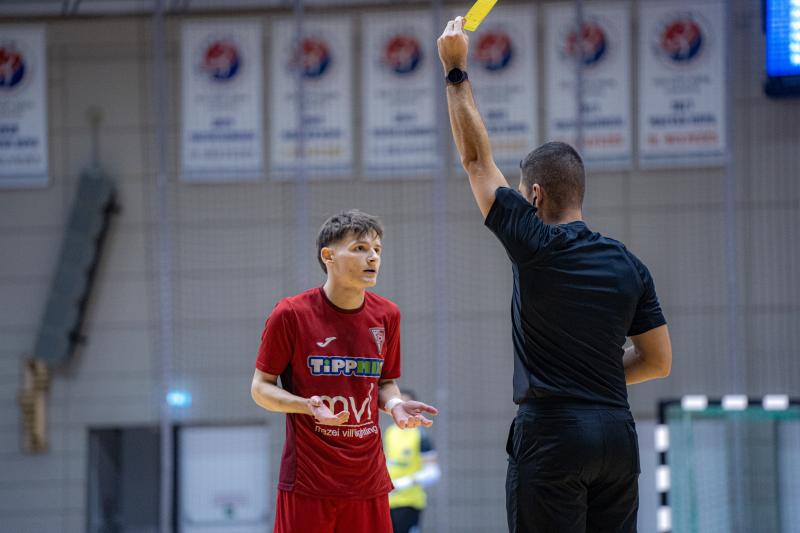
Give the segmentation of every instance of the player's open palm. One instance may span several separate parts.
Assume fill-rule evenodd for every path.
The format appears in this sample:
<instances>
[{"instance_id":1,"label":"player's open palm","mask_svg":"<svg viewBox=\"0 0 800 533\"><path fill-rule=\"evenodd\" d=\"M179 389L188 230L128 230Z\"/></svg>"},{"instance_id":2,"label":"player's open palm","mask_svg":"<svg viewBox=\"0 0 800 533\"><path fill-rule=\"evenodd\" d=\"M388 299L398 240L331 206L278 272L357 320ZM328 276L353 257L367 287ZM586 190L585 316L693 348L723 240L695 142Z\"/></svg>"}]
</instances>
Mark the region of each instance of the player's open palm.
<instances>
[{"instance_id":1,"label":"player's open palm","mask_svg":"<svg viewBox=\"0 0 800 533\"><path fill-rule=\"evenodd\" d=\"M409 429L421 426L428 427L432 426L433 421L425 417L422 413L427 413L434 416L438 414L438 410L434 407L418 401L411 400L398 403L391 411L392 416L397 426L402 429Z\"/></svg>"},{"instance_id":2,"label":"player's open palm","mask_svg":"<svg viewBox=\"0 0 800 533\"><path fill-rule=\"evenodd\" d=\"M333 425L335 426L343 424L349 420L349 412L344 410L336 414L334 414L325 402L318 396L312 396L308 401L311 412L317 422L324 425Z\"/></svg>"}]
</instances>

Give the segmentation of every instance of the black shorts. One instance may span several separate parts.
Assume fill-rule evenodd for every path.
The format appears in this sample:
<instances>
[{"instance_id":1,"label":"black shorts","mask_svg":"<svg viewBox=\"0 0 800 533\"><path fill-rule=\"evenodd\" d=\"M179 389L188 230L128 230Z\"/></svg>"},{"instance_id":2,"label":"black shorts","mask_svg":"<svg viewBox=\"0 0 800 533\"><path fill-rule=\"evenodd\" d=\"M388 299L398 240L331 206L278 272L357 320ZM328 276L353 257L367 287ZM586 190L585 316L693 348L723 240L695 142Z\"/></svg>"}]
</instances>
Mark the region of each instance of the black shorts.
<instances>
[{"instance_id":1,"label":"black shorts","mask_svg":"<svg viewBox=\"0 0 800 533\"><path fill-rule=\"evenodd\" d=\"M393 529L393 533L419 533L421 510L411 507L399 507L390 509Z\"/></svg>"},{"instance_id":2,"label":"black shorts","mask_svg":"<svg viewBox=\"0 0 800 533\"><path fill-rule=\"evenodd\" d=\"M638 504L638 479L640 468L637 437L633 418L628 409L602 407L591 404L554 402L550 399L521 405L511 427L507 443L508 465L506 496L509 533L575 533L596 532L623 533L636 531Z\"/></svg>"}]
</instances>

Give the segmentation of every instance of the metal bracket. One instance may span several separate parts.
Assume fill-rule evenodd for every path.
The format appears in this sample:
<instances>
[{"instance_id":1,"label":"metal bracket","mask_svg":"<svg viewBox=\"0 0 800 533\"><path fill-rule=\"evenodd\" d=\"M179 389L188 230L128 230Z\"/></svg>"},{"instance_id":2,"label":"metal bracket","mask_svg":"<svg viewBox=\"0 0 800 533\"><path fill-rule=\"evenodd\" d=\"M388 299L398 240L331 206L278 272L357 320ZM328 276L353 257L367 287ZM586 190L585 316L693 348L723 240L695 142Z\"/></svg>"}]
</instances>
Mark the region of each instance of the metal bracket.
<instances>
[{"instance_id":1,"label":"metal bracket","mask_svg":"<svg viewBox=\"0 0 800 533\"><path fill-rule=\"evenodd\" d=\"M18 403L20 410L23 433L23 450L28 453L44 453L47 449L46 408L46 396L50 386L50 371L44 360L29 357L24 364L24 381L23 386L18 395Z\"/></svg>"}]
</instances>

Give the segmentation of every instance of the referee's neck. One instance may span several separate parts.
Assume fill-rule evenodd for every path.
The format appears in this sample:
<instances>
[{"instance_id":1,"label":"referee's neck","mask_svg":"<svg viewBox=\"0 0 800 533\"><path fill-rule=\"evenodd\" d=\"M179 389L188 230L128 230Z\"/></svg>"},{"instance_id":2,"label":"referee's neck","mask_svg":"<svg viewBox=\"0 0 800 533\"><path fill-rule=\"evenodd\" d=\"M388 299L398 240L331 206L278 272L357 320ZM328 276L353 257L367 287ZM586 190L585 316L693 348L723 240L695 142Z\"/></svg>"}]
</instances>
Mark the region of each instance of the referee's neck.
<instances>
[{"instance_id":1,"label":"referee's neck","mask_svg":"<svg viewBox=\"0 0 800 533\"><path fill-rule=\"evenodd\" d=\"M583 220L581 209L567 209L554 214L540 211L540 216L543 222L551 225L566 224Z\"/></svg>"}]
</instances>

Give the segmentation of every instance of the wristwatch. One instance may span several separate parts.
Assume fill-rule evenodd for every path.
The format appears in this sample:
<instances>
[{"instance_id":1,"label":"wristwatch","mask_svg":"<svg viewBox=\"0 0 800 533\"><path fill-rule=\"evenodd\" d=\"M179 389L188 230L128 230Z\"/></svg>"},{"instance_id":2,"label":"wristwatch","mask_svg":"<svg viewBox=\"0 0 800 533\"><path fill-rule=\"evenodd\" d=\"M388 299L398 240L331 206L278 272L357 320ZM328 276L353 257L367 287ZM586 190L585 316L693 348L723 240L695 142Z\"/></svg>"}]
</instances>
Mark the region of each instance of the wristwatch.
<instances>
[{"instance_id":1,"label":"wristwatch","mask_svg":"<svg viewBox=\"0 0 800 533\"><path fill-rule=\"evenodd\" d=\"M460 69L456 67L451 69L447 74L446 79L447 84L454 85L460 84L468 79L467 72Z\"/></svg>"}]
</instances>

